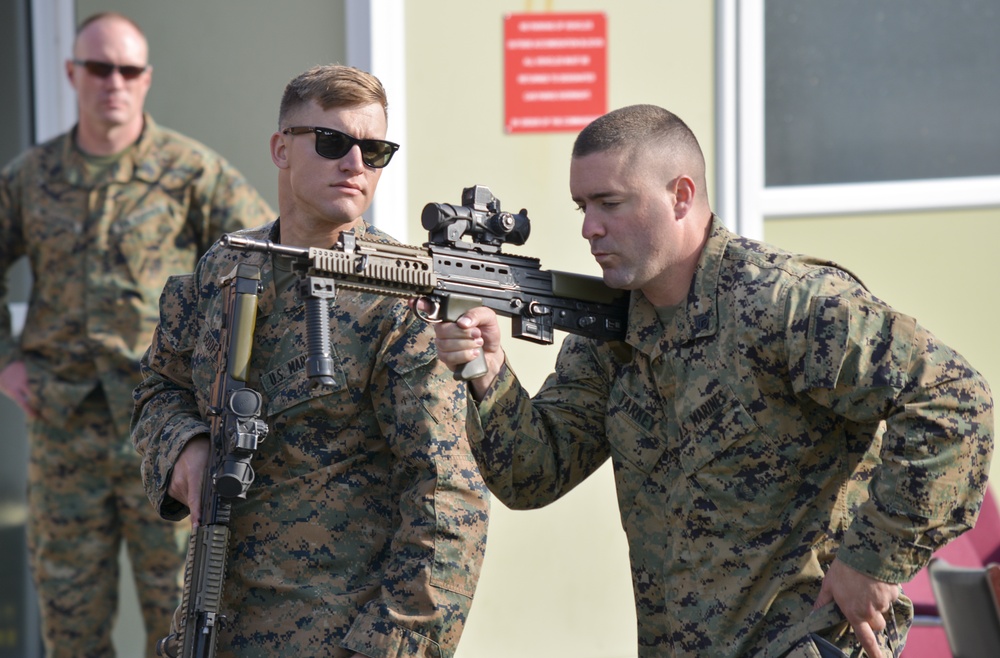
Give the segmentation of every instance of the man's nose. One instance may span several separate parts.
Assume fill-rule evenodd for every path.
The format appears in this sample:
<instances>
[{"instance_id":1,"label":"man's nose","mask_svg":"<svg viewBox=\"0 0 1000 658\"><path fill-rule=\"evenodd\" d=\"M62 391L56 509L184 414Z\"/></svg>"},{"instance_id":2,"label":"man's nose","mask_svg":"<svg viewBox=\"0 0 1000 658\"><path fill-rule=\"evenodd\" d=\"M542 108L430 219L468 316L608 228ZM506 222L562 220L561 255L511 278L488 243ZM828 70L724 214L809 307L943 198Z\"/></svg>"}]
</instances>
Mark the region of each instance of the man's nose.
<instances>
[{"instance_id":1,"label":"man's nose","mask_svg":"<svg viewBox=\"0 0 1000 658\"><path fill-rule=\"evenodd\" d=\"M362 157L360 145L356 144L353 144L350 149L341 159L341 168L352 171L363 171L365 167Z\"/></svg>"},{"instance_id":2,"label":"man's nose","mask_svg":"<svg viewBox=\"0 0 1000 658\"><path fill-rule=\"evenodd\" d=\"M588 240L603 235L603 226L594 213L585 211L581 231L583 237Z\"/></svg>"}]
</instances>

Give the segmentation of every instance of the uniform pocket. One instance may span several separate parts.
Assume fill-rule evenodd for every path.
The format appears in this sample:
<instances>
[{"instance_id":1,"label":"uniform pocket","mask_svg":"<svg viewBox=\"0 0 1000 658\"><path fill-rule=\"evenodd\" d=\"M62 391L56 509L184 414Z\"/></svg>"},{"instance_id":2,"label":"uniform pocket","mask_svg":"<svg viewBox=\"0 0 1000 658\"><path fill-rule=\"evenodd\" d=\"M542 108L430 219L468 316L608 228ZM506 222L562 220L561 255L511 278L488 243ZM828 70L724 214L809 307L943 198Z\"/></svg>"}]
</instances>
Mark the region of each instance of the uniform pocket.
<instances>
[{"instance_id":1,"label":"uniform pocket","mask_svg":"<svg viewBox=\"0 0 1000 658\"><path fill-rule=\"evenodd\" d=\"M431 584L471 598L474 594L481 570L482 559L485 551L488 521L488 510L487 495L476 464L471 455L449 454L436 458L437 480L434 496L434 511L437 530L434 534L434 554ZM473 544L475 537L481 538Z\"/></svg>"},{"instance_id":2,"label":"uniform pocket","mask_svg":"<svg viewBox=\"0 0 1000 658\"><path fill-rule=\"evenodd\" d=\"M781 519L791 500L799 479L796 466L757 425L750 414L729 389L722 389L698 407L682 424L681 466L690 484L697 516L691 522L704 524L709 531L723 530L745 540L751 540L766 530L780 527Z\"/></svg>"},{"instance_id":3,"label":"uniform pocket","mask_svg":"<svg viewBox=\"0 0 1000 658\"><path fill-rule=\"evenodd\" d=\"M606 423L608 438L612 451L617 459L644 473L648 473L659 461L666 447L664 442L654 431L657 426L657 411L640 402L641 396L630 394L619 380L614 383L609 398ZM646 395L646 400L653 399Z\"/></svg>"},{"instance_id":4,"label":"uniform pocket","mask_svg":"<svg viewBox=\"0 0 1000 658\"><path fill-rule=\"evenodd\" d=\"M623 523L628 519L633 509L636 499L649 477L649 473L660 463L667 446L661 419L663 414L657 409L642 404L638 401L645 398L651 405L655 397L634 395L618 380L612 386L607 407L606 423L606 434L610 447L614 464L619 507Z\"/></svg>"},{"instance_id":5,"label":"uniform pocket","mask_svg":"<svg viewBox=\"0 0 1000 658\"><path fill-rule=\"evenodd\" d=\"M162 287L167 277L175 273L192 271L196 263L197 251L193 233L188 227L184 208L165 197L157 199L147 200L141 208L136 208L127 220L113 227L113 232L117 237L119 249L133 279L147 294Z\"/></svg>"},{"instance_id":6,"label":"uniform pocket","mask_svg":"<svg viewBox=\"0 0 1000 658\"><path fill-rule=\"evenodd\" d=\"M298 404L319 397L325 396L345 390L347 383L335 352L331 354L333 362L332 383L317 386L306 372L307 354L302 352L284 360L272 361L269 368L261 375L261 385L267 397L267 416L272 417Z\"/></svg>"}]
</instances>

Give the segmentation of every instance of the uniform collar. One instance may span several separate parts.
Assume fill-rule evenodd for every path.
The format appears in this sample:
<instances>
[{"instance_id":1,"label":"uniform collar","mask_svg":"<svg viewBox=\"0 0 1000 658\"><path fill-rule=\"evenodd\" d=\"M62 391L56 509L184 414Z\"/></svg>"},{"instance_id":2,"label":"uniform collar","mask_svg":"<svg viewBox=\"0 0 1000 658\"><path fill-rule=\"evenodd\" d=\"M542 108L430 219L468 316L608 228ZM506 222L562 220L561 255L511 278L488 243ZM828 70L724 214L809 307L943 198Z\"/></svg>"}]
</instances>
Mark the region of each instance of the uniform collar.
<instances>
[{"instance_id":1,"label":"uniform collar","mask_svg":"<svg viewBox=\"0 0 1000 658\"><path fill-rule=\"evenodd\" d=\"M148 113L143 113L144 123L142 133L137 141L125 149L120 158L107 169L99 173L96 178L92 178L86 164L85 156L76 145L75 141L78 125L65 135L62 151L62 161L64 165L64 176L67 183L73 187L86 188L93 188L114 183L126 183L134 179L150 183L159 180L164 170L164 165L156 155L156 136L160 134L157 125Z\"/></svg>"},{"instance_id":2,"label":"uniform collar","mask_svg":"<svg viewBox=\"0 0 1000 658\"><path fill-rule=\"evenodd\" d=\"M713 214L710 234L699 258L685 304L676 314L668 327L662 325L654 307L640 291L633 292L630 305L628 334L626 340L630 345L654 358L671 346L715 334L718 330L717 291L726 248L733 234L729 231L718 217Z\"/></svg>"}]
</instances>

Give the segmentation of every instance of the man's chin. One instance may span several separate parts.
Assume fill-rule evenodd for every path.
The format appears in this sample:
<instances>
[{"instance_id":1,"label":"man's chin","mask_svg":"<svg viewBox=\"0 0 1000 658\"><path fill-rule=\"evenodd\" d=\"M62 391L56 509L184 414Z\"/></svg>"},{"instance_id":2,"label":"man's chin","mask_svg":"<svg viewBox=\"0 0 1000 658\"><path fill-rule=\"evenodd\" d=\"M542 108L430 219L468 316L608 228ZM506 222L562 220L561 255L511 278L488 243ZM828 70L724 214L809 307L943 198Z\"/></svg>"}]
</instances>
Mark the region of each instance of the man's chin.
<instances>
[{"instance_id":1,"label":"man's chin","mask_svg":"<svg viewBox=\"0 0 1000 658\"><path fill-rule=\"evenodd\" d=\"M609 267L603 269L602 276L604 283L609 287L615 289L628 289L629 280L618 271L615 269Z\"/></svg>"},{"instance_id":2,"label":"man's chin","mask_svg":"<svg viewBox=\"0 0 1000 658\"><path fill-rule=\"evenodd\" d=\"M121 127L127 125L133 117L124 109L120 110L111 109L102 113L101 120L104 126L108 129L112 129Z\"/></svg>"},{"instance_id":3,"label":"man's chin","mask_svg":"<svg viewBox=\"0 0 1000 658\"><path fill-rule=\"evenodd\" d=\"M354 222L360 221L364 212L367 210L367 206L351 203L336 203L334 206L327 209L326 220L332 223L345 225Z\"/></svg>"}]
</instances>

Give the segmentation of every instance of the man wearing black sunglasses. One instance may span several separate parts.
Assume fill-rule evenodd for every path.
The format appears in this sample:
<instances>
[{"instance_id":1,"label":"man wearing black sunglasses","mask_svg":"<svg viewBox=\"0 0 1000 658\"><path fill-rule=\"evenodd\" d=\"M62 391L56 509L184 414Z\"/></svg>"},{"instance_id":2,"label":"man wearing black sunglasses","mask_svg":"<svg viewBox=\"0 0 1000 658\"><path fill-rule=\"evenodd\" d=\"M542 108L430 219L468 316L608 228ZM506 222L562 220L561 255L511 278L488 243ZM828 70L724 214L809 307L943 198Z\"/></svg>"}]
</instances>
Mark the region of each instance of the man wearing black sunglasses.
<instances>
[{"instance_id":1,"label":"man wearing black sunglasses","mask_svg":"<svg viewBox=\"0 0 1000 658\"><path fill-rule=\"evenodd\" d=\"M474 464L464 430L465 391L437 361L432 331L399 300L340 287L331 305L332 383L314 389L306 372L306 322L300 282L287 258L215 247L202 258L193 276L180 278L162 295L161 321L144 364L145 380L137 392L132 438L142 455L147 494L165 518L201 520L199 495L208 454L206 411L219 353L219 320L224 299L217 282L240 262L260 268L261 294L247 383L262 395L269 432L251 462L256 475L245 500L234 500L223 606L227 621L220 631L218 656L453 656L468 615L485 548L489 496ZM332 65L312 68L287 84L270 148L278 172L280 220L242 234L294 246L330 247L346 229L368 239L396 242L361 216L370 207L382 170L399 147L387 140L387 99L376 77L351 67Z\"/></svg>"},{"instance_id":2,"label":"man wearing black sunglasses","mask_svg":"<svg viewBox=\"0 0 1000 658\"><path fill-rule=\"evenodd\" d=\"M122 541L126 541L147 632L147 656L169 627L169 616L179 600L178 576L187 524L165 524L148 505L139 479L139 461L128 441L133 389L139 382L139 358L148 346L155 323L159 293L169 275L192 270L199 256L223 233L269 220L272 212L243 176L207 147L156 124L143 110L152 75L145 36L135 23L121 14L105 13L88 18L80 26L65 71L76 93L79 117L74 129L21 155L0 173L0 269L4 271L23 255L29 258L33 285L26 324L18 339L11 334L5 287L0 287L0 390L18 404L29 418L30 449L28 537L47 657L112 655L111 632L117 605L117 564Z\"/></svg>"}]
</instances>

